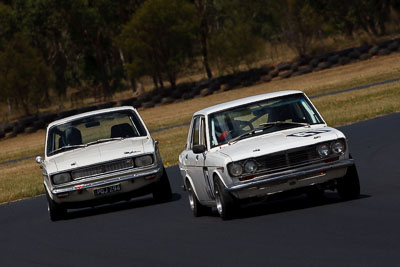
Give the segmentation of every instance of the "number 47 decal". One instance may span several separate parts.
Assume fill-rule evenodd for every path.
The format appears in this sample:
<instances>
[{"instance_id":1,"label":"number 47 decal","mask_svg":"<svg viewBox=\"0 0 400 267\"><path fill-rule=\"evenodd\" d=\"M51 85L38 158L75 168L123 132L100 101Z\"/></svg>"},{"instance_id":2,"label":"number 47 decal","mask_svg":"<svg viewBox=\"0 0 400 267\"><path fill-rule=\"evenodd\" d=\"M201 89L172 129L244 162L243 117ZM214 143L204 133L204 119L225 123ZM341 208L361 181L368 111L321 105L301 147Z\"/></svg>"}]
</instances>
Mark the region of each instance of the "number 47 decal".
<instances>
[{"instance_id":1,"label":"number 47 decal","mask_svg":"<svg viewBox=\"0 0 400 267\"><path fill-rule=\"evenodd\" d=\"M300 132L288 135L288 136L299 137L308 137L320 134L329 132L331 130L314 130L316 131L312 131Z\"/></svg>"}]
</instances>

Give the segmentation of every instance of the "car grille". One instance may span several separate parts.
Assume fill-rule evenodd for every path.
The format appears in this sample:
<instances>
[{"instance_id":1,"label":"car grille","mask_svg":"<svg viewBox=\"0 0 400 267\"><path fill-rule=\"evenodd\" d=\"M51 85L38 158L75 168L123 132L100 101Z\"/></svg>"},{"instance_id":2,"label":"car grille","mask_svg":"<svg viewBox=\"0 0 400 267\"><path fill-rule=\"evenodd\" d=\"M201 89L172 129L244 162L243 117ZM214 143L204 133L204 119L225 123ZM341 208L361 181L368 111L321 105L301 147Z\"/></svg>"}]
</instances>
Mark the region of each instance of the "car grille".
<instances>
[{"instance_id":1,"label":"car grille","mask_svg":"<svg viewBox=\"0 0 400 267\"><path fill-rule=\"evenodd\" d=\"M290 150L283 153L281 152L264 156L259 157L255 159L259 165L259 171L287 168L293 166L308 163L320 159L315 146L306 147L294 150Z\"/></svg>"},{"instance_id":2,"label":"car grille","mask_svg":"<svg viewBox=\"0 0 400 267\"><path fill-rule=\"evenodd\" d=\"M79 179L90 176L102 174L125 169L132 168L134 167L133 159L124 159L126 160L121 160L95 166L87 168L76 170L71 172L72 179Z\"/></svg>"}]
</instances>

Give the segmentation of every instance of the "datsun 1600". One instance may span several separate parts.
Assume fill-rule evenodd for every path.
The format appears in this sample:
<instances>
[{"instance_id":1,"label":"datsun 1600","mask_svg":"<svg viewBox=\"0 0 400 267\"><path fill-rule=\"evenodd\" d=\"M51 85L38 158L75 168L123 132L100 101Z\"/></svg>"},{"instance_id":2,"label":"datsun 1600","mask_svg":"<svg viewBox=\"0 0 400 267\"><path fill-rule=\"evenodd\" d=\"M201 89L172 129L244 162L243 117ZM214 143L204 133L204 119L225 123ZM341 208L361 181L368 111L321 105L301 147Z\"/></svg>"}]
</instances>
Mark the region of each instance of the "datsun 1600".
<instances>
[{"instance_id":1,"label":"datsun 1600","mask_svg":"<svg viewBox=\"0 0 400 267\"><path fill-rule=\"evenodd\" d=\"M208 213L214 206L223 220L232 218L240 204L252 201L264 200L279 193L304 193L314 197L323 196L325 190L336 190L342 199L356 199L360 193L360 185L355 162L350 155L347 139L341 131L328 126L307 96L302 91L284 91L248 97L209 107L194 113L191 123L185 149L179 156L179 166L184 186L187 191L191 209L196 217Z\"/></svg>"}]
</instances>

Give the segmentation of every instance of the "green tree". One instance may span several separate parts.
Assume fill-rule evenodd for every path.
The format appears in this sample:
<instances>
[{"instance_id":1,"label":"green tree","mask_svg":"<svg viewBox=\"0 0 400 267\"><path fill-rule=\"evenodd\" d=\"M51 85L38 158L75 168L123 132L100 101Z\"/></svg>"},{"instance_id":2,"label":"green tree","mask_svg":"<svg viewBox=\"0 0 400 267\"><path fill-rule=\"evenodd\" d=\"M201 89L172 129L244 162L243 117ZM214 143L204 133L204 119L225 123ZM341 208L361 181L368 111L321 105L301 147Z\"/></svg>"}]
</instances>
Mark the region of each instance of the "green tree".
<instances>
[{"instance_id":1,"label":"green tree","mask_svg":"<svg viewBox=\"0 0 400 267\"><path fill-rule=\"evenodd\" d=\"M37 112L39 108L44 103L45 93L51 87L54 81L54 77L50 68L48 67L38 51L29 45L29 39L21 33L15 35L13 39L7 43L4 50L0 52L0 96L3 101L9 100L15 107L22 110L25 115L28 115Z\"/></svg>"},{"instance_id":2,"label":"green tree","mask_svg":"<svg viewBox=\"0 0 400 267\"><path fill-rule=\"evenodd\" d=\"M281 4L277 11L281 17L281 27L283 39L291 49L295 51L300 57L306 56L308 54L317 34L321 30L322 18L315 9L313 9L309 2L304 0L286 0L281 2Z\"/></svg>"},{"instance_id":3,"label":"green tree","mask_svg":"<svg viewBox=\"0 0 400 267\"><path fill-rule=\"evenodd\" d=\"M67 77L68 60L71 56L74 50L67 31L67 24L65 19L68 12L69 5L68 1L42 0L15 0L13 5L15 10L16 16L19 23L19 31L23 31L29 35L30 41L33 46L40 51L47 64L51 67L55 76L54 90L61 100L65 96L68 85Z\"/></svg>"},{"instance_id":4,"label":"green tree","mask_svg":"<svg viewBox=\"0 0 400 267\"><path fill-rule=\"evenodd\" d=\"M322 15L324 19L324 24L333 30L333 34L345 34L348 36L352 36L357 31L361 30L373 36L383 35L386 34L386 24L392 19L391 10L396 7L396 3L399 0L355 0L351 1L341 0L311 0L312 5L316 11Z\"/></svg>"},{"instance_id":5,"label":"green tree","mask_svg":"<svg viewBox=\"0 0 400 267\"><path fill-rule=\"evenodd\" d=\"M132 77L139 77L145 74L152 76L157 87L158 83L162 86L162 76L166 76L171 85L175 87L178 74L184 69L193 57L196 37L199 25L196 15L194 5L185 0L147 0L135 14L129 23L125 26L119 39L123 46L125 53L129 56L130 61L127 65L128 71Z\"/></svg>"},{"instance_id":6,"label":"green tree","mask_svg":"<svg viewBox=\"0 0 400 267\"><path fill-rule=\"evenodd\" d=\"M254 1L247 2L236 0L219 0L214 3L216 11L216 21L209 43L209 49L212 61L217 65L220 72L226 71L237 72L242 64L249 66L258 59L263 51L264 43L262 39L255 29L254 24L253 16L251 11L255 11L254 9L250 10L249 7L254 7Z\"/></svg>"},{"instance_id":7,"label":"green tree","mask_svg":"<svg viewBox=\"0 0 400 267\"><path fill-rule=\"evenodd\" d=\"M2 48L6 41L10 39L15 31L16 31L16 23L14 15L11 7L6 5L2 3L0 3L0 49Z\"/></svg>"},{"instance_id":8,"label":"green tree","mask_svg":"<svg viewBox=\"0 0 400 267\"><path fill-rule=\"evenodd\" d=\"M212 78L212 73L209 61L209 41L214 25L215 27L216 11L214 5L213 0L194 0L194 2L197 12L198 17L200 21L199 36L200 43L200 47L202 58L203 63L208 79Z\"/></svg>"}]
</instances>

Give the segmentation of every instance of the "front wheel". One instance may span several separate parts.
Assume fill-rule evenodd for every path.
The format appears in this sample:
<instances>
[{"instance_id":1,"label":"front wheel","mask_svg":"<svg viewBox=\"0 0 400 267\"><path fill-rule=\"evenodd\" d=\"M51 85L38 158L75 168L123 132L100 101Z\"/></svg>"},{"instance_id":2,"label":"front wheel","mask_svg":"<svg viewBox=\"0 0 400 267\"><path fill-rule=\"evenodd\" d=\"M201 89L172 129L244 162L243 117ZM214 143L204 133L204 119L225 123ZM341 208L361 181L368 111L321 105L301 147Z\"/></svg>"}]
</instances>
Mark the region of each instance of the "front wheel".
<instances>
[{"instance_id":1,"label":"front wheel","mask_svg":"<svg viewBox=\"0 0 400 267\"><path fill-rule=\"evenodd\" d=\"M228 220L233 218L234 217L235 209L235 201L233 197L225 188L219 180L218 179L215 181L214 188L215 198L216 202L217 210L222 220Z\"/></svg>"},{"instance_id":2,"label":"front wheel","mask_svg":"<svg viewBox=\"0 0 400 267\"><path fill-rule=\"evenodd\" d=\"M212 210L208 207L203 205L199 202L191 184L188 180L187 183L187 187L189 204L194 216L197 217L203 216L208 214Z\"/></svg>"},{"instance_id":3,"label":"front wheel","mask_svg":"<svg viewBox=\"0 0 400 267\"><path fill-rule=\"evenodd\" d=\"M167 173L165 169L163 169L163 173L160 179L157 183L155 188L153 192L153 196L156 201L158 202L162 202L170 200L172 197L172 193L168 177Z\"/></svg>"},{"instance_id":4,"label":"front wheel","mask_svg":"<svg viewBox=\"0 0 400 267\"><path fill-rule=\"evenodd\" d=\"M46 189L45 188L46 194L46 196L48 204L48 211L50 218L51 221L57 221L63 219L67 216L67 209L66 209L62 207L51 199Z\"/></svg>"},{"instance_id":5,"label":"front wheel","mask_svg":"<svg viewBox=\"0 0 400 267\"><path fill-rule=\"evenodd\" d=\"M360 194L360 187L358 174L355 164L347 169L347 171L346 175L342 178L338 179L337 184L337 190L339 195L343 200L347 200L354 199L358 198Z\"/></svg>"}]
</instances>

